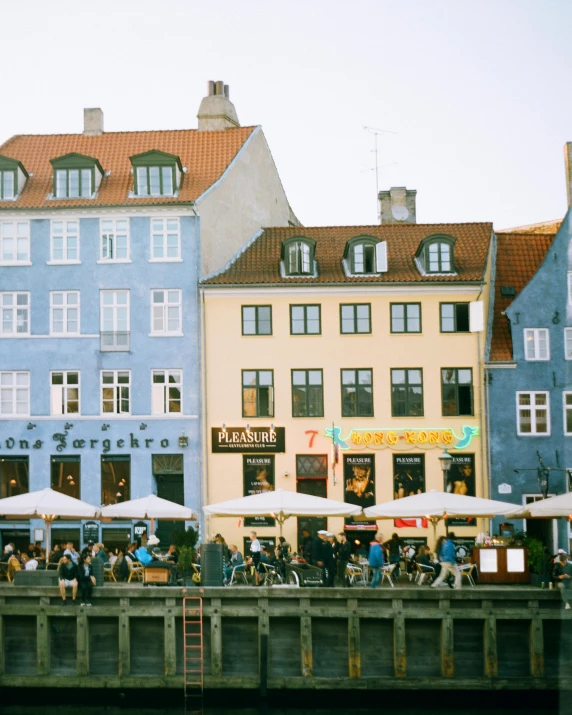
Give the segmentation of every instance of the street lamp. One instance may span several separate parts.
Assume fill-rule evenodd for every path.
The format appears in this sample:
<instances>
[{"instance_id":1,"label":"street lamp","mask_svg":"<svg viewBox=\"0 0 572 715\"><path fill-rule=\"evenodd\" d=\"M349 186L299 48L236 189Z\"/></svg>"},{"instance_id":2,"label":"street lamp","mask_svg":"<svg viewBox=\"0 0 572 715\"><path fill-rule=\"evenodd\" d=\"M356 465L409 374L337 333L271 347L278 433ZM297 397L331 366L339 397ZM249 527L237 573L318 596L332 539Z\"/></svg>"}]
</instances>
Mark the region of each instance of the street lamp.
<instances>
[{"instance_id":1,"label":"street lamp","mask_svg":"<svg viewBox=\"0 0 572 715\"><path fill-rule=\"evenodd\" d=\"M446 487L446 483L447 475L451 467L453 459L452 457L448 452L447 448L445 446L444 452L439 456L439 460L441 464L441 469L442 469L445 482L445 489Z\"/></svg>"}]
</instances>

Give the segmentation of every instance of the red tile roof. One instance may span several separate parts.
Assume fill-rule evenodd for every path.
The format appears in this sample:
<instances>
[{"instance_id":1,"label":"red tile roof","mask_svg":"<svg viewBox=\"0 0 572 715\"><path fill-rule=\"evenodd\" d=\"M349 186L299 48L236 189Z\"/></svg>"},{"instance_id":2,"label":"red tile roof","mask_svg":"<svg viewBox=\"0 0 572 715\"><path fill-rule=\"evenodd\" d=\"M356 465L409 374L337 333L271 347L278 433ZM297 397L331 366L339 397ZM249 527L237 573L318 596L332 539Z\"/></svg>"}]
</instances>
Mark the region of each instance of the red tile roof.
<instances>
[{"instance_id":1,"label":"red tile roof","mask_svg":"<svg viewBox=\"0 0 572 715\"><path fill-rule=\"evenodd\" d=\"M558 231L562 223L563 219L550 221L501 230L497 229L495 231L496 235L503 234L530 234L555 235Z\"/></svg>"},{"instance_id":2,"label":"red tile roof","mask_svg":"<svg viewBox=\"0 0 572 715\"><path fill-rule=\"evenodd\" d=\"M468 224L411 224L334 227L301 227L267 228L226 269L205 280L205 284L227 285L242 284L302 284L306 285L356 283L431 282L462 282L481 281L484 275L492 230L492 223L472 223ZM347 241L362 234L377 237L387 242L388 269L386 273L356 277L345 275L342 265L342 260ZM439 234L455 237L454 262L457 273L453 275L422 275L413 260L423 238ZM315 258L317 265L317 277L282 277L280 271L281 249L284 239L300 236L316 239Z\"/></svg>"},{"instance_id":3,"label":"red tile roof","mask_svg":"<svg viewBox=\"0 0 572 715\"><path fill-rule=\"evenodd\" d=\"M555 237L553 234L520 234L510 233L497 236L496 276L495 281L494 310L491 347L489 361L511 361L513 357L511 333L508 318L502 314L510 305L516 296L502 296L501 287L513 287L518 295L535 274L542 262Z\"/></svg>"},{"instance_id":4,"label":"red tile roof","mask_svg":"<svg viewBox=\"0 0 572 715\"><path fill-rule=\"evenodd\" d=\"M16 202L0 202L0 210L41 208L159 204L174 204L194 201L220 177L256 127L242 127L216 131L180 130L124 132L108 132L95 137L81 134L55 135L16 135L0 146L0 155L20 160L29 174L34 174L27 181L24 190ZM129 193L133 188L130 157L151 150L157 150L179 156L183 166L187 167L178 197L129 198ZM111 172L102 181L95 199L66 199L48 200L47 196L53 191L52 167L49 160L73 152L97 158L106 172Z\"/></svg>"}]
</instances>

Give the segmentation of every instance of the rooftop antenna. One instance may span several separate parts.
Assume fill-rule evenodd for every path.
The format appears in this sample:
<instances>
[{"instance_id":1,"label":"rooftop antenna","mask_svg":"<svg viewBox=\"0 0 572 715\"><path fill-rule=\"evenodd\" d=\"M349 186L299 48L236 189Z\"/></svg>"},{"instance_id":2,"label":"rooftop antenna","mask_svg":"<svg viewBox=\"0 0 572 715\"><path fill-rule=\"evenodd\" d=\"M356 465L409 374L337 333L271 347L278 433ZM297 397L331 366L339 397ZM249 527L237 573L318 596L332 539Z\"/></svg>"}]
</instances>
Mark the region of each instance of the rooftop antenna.
<instances>
[{"instance_id":1,"label":"rooftop antenna","mask_svg":"<svg viewBox=\"0 0 572 715\"><path fill-rule=\"evenodd\" d=\"M376 193L376 203L378 219L379 224L381 221L381 212L379 204L379 176L378 155L378 135L387 134L397 135L397 132L365 126L362 128L374 136L374 149L372 150L375 156L375 165L374 172L375 170ZM395 163L385 166L391 166L397 164Z\"/></svg>"}]
</instances>

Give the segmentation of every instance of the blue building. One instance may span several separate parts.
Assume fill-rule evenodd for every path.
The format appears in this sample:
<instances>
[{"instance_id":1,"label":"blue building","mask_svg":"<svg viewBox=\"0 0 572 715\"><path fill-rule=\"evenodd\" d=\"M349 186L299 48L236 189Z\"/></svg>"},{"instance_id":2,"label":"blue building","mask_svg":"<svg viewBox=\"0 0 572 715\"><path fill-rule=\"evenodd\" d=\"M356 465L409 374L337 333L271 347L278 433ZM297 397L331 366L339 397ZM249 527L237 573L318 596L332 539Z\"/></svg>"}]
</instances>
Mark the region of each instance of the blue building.
<instances>
[{"instance_id":1,"label":"blue building","mask_svg":"<svg viewBox=\"0 0 572 715\"><path fill-rule=\"evenodd\" d=\"M572 213L569 210L557 233L547 223L542 229L547 233L497 233L494 301L491 305L492 331L488 337L486 371L491 471L491 497L525 505L544 496L561 494L572 488ZM530 535L542 539L552 553L570 543L569 527L565 520L511 520L517 529L522 528ZM496 531L501 520L496 520Z\"/></svg>"},{"instance_id":2,"label":"blue building","mask_svg":"<svg viewBox=\"0 0 572 715\"><path fill-rule=\"evenodd\" d=\"M198 510L202 506L201 339L198 283L201 271L222 265L259 226L262 217L286 224L292 216L260 127L240 127L226 86L213 82L201 104L198 130L132 132L103 132L103 115L100 109L84 110L84 134L16 136L0 146L0 496L5 497L49 487L93 504L112 504L154 493ZM124 545L141 534L146 525L132 522L82 523L55 521L52 542L70 540L81 546L88 538L98 538L108 546ZM22 546L41 537L42 522L0 520L0 540ZM174 524L160 523L158 533L164 545L168 540ZM226 242L215 245L219 230Z\"/></svg>"}]
</instances>

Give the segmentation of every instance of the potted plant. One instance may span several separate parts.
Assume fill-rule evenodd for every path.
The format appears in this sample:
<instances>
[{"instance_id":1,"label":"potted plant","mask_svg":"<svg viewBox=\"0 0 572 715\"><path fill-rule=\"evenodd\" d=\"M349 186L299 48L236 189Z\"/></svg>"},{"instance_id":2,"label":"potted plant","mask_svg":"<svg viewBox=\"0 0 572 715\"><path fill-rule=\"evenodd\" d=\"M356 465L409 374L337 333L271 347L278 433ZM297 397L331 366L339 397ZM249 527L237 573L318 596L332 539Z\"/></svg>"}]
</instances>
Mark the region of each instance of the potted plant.
<instances>
[{"instance_id":1,"label":"potted plant","mask_svg":"<svg viewBox=\"0 0 572 715\"><path fill-rule=\"evenodd\" d=\"M521 530L516 530L514 531L513 538L514 544L517 546L523 546L525 541L526 537L525 533Z\"/></svg>"},{"instance_id":2,"label":"potted plant","mask_svg":"<svg viewBox=\"0 0 572 715\"><path fill-rule=\"evenodd\" d=\"M527 537L524 541L524 545L527 549L529 566L531 574L531 585L540 586L544 583L546 588L550 582L549 567L550 560L546 553L546 549L544 543L538 539L531 537Z\"/></svg>"},{"instance_id":3,"label":"potted plant","mask_svg":"<svg viewBox=\"0 0 572 715\"><path fill-rule=\"evenodd\" d=\"M178 568L181 576L182 576L185 586L190 586L194 585L193 575L196 573L192 565L195 563L195 553L194 548L187 546L181 546L178 550Z\"/></svg>"}]
</instances>

